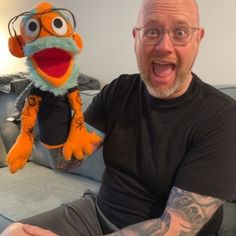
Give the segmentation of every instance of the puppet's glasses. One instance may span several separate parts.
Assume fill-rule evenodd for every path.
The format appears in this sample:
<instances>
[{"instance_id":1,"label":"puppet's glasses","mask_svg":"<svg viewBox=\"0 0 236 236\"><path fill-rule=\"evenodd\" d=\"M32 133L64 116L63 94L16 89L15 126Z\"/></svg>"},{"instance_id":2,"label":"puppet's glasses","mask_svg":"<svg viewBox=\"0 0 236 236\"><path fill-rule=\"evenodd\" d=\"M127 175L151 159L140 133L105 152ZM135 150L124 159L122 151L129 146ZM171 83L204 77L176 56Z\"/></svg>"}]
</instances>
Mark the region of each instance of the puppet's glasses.
<instances>
[{"instance_id":1,"label":"puppet's glasses","mask_svg":"<svg viewBox=\"0 0 236 236\"><path fill-rule=\"evenodd\" d=\"M48 9L40 13L35 13L31 11L24 12L14 17L9 21L8 25L8 29L10 36L18 38L17 36L21 35L22 32L27 39L27 43L33 42L38 38L43 27L49 33L55 36L60 37L67 37L74 33L76 29L76 22L75 17L73 13L67 9L63 8L55 8L53 9ZM18 40L19 44L21 45L19 38Z\"/></svg>"}]
</instances>

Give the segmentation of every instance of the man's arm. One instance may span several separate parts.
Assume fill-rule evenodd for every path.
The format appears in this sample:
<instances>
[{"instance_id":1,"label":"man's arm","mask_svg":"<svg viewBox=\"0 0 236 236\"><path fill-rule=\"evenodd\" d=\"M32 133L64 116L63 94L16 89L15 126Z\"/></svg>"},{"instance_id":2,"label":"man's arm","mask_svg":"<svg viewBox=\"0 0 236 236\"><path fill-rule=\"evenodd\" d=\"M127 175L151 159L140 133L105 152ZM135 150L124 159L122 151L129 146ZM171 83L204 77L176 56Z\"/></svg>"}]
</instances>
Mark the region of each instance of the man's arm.
<instances>
[{"instance_id":1,"label":"man's arm","mask_svg":"<svg viewBox=\"0 0 236 236\"><path fill-rule=\"evenodd\" d=\"M183 190L177 187L173 187L170 193L166 208L163 214L160 218L150 220L133 225L132 225L110 235L111 236L143 236L147 235L152 236L192 236L197 234L200 230L213 215L216 211L223 203L224 201L214 197L206 196L191 192Z\"/></svg>"}]
</instances>

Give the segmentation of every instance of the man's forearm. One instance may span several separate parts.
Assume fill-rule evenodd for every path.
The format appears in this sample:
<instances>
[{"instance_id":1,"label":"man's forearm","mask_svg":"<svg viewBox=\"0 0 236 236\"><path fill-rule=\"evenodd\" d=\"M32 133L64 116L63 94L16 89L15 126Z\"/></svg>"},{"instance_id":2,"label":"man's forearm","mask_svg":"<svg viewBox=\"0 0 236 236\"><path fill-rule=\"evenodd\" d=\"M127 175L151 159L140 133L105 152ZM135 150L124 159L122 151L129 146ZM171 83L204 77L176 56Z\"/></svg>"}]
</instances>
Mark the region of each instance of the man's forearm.
<instances>
[{"instance_id":1,"label":"man's forearm","mask_svg":"<svg viewBox=\"0 0 236 236\"><path fill-rule=\"evenodd\" d=\"M109 236L161 236L192 236L197 234L193 232L196 230L189 228L187 228L183 225L171 222L171 216L169 213L165 213L165 216L161 218L149 220L147 221L132 225L123 229L112 234L109 234Z\"/></svg>"},{"instance_id":2,"label":"man's forearm","mask_svg":"<svg viewBox=\"0 0 236 236\"><path fill-rule=\"evenodd\" d=\"M218 208L223 204L223 201L219 199L190 192L180 189L176 187L173 187L170 194L167 205L166 209L161 217L157 219L153 219L129 226L121 230L110 235L111 236L164 236L193 236L197 234L200 230L213 215Z\"/></svg>"},{"instance_id":3,"label":"man's forearm","mask_svg":"<svg viewBox=\"0 0 236 236\"><path fill-rule=\"evenodd\" d=\"M153 236L158 236L169 235L171 234L167 234L170 228L170 216L169 214L165 214L165 215L161 220L161 218L149 220L147 221L132 225L123 229L112 234L109 234L109 236L148 236L146 235Z\"/></svg>"}]
</instances>

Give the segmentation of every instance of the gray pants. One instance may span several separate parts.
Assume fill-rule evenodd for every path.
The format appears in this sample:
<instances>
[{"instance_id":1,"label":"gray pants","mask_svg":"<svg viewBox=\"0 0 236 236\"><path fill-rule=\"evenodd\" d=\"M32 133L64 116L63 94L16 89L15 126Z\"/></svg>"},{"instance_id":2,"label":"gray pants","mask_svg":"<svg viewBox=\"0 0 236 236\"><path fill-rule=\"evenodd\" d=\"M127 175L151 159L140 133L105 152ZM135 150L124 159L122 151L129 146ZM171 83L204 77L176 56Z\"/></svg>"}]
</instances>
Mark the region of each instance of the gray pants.
<instances>
[{"instance_id":1,"label":"gray pants","mask_svg":"<svg viewBox=\"0 0 236 236\"><path fill-rule=\"evenodd\" d=\"M111 223L102 213L97 205L97 201L96 194L90 191L86 191L81 199L74 201L70 203L64 204L62 206L48 212L22 220L21 222L39 226L53 231L61 236L97 236L110 233L119 230L116 226ZM236 203L232 203L226 202L224 205L224 214L225 214L223 222L218 232L217 236L236 236ZM202 235L206 236L204 233Z\"/></svg>"},{"instance_id":2,"label":"gray pants","mask_svg":"<svg viewBox=\"0 0 236 236\"><path fill-rule=\"evenodd\" d=\"M224 210L224 216L222 224L219 230L217 235L220 236L236 236L236 202L234 203L229 202L225 202L223 210Z\"/></svg>"},{"instance_id":3,"label":"gray pants","mask_svg":"<svg viewBox=\"0 0 236 236\"><path fill-rule=\"evenodd\" d=\"M88 190L84 193L83 197L70 203L64 204L57 208L39 215L34 216L26 219L21 220L22 223L27 223L41 227L45 229L48 229L61 236L97 236L113 232L119 229L109 221L102 213L97 205L97 201L96 194Z\"/></svg>"}]
</instances>

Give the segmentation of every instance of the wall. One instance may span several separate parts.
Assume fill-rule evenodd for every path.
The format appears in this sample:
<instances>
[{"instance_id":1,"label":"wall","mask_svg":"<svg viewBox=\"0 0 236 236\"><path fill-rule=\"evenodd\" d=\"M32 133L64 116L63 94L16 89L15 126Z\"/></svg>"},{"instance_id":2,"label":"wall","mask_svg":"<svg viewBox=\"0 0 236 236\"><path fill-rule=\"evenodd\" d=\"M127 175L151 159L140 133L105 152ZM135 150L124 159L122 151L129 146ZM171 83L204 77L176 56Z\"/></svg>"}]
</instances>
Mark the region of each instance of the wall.
<instances>
[{"instance_id":1,"label":"wall","mask_svg":"<svg viewBox=\"0 0 236 236\"><path fill-rule=\"evenodd\" d=\"M122 73L132 73L137 71L135 58L133 50L132 28L136 22L137 13L141 0L51 0L51 2L61 7L66 7L75 13L79 27L79 32L82 36L84 40L84 49L79 58L80 62L80 71L97 78L105 84L118 76ZM222 0L198 0L201 13L201 22L206 30L206 34L201 46L199 57L194 67L194 71L202 77L206 81L213 84L218 83L235 83L236 79L236 60L233 58L236 53L236 0L228 0L223 3ZM1 0L0 19L0 38L3 33L7 34L7 23L10 18L23 11L28 10L38 2L38 0ZM6 58L2 60L0 52L0 69L2 73L6 73L26 70L23 60L10 56L10 62ZM1 40L0 50L3 51L3 44ZM3 62L7 63L10 66L3 65Z\"/></svg>"},{"instance_id":2,"label":"wall","mask_svg":"<svg viewBox=\"0 0 236 236\"><path fill-rule=\"evenodd\" d=\"M194 70L206 81L212 84L221 83L225 83L229 84L236 83L236 58L235 60L236 51L236 0L229 0L225 1L219 0L198 0L199 5L201 13L201 22L205 29L206 33L205 37L202 43L200 53L197 61L195 65Z\"/></svg>"}]
</instances>

